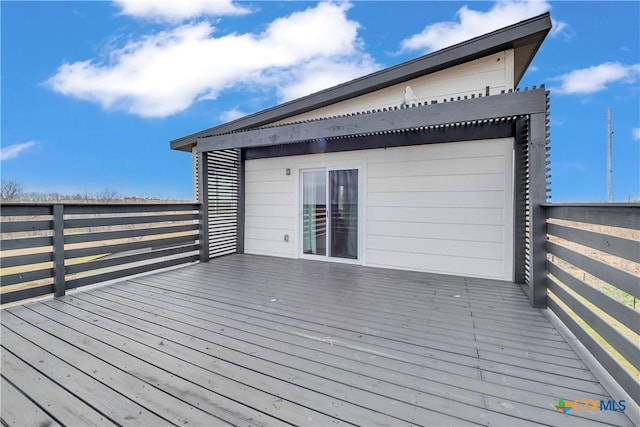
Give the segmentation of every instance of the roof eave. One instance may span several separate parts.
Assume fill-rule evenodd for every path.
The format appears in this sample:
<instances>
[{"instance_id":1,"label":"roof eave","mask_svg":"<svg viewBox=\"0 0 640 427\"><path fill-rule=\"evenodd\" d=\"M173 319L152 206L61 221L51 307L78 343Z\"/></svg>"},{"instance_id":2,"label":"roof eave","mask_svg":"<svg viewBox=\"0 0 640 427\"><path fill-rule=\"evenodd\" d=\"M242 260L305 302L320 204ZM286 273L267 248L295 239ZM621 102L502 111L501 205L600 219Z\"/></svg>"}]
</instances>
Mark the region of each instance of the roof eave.
<instances>
[{"instance_id":1,"label":"roof eave","mask_svg":"<svg viewBox=\"0 0 640 427\"><path fill-rule=\"evenodd\" d=\"M190 151L199 138L261 126L371 92L399 83L467 62L511 48L515 49L515 84L518 84L532 60L551 28L549 12L455 45L373 73L333 87L308 95L202 131L171 141L170 146L173 150Z\"/></svg>"}]
</instances>

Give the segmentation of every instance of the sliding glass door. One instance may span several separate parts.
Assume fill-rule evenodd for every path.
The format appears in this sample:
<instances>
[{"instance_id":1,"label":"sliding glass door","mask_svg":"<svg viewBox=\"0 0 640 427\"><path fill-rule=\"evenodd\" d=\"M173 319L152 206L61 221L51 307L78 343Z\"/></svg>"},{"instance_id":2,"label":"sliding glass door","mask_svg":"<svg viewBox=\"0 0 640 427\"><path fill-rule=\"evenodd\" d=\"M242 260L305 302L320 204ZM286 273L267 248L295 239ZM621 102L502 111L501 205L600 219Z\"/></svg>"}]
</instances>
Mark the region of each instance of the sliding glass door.
<instances>
[{"instance_id":1,"label":"sliding glass door","mask_svg":"<svg viewBox=\"0 0 640 427\"><path fill-rule=\"evenodd\" d=\"M341 169L339 170L311 170L302 172L302 248L303 254L358 260L358 230L359 226L358 209L359 197L358 178L358 169Z\"/></svg>"}]
</instances>

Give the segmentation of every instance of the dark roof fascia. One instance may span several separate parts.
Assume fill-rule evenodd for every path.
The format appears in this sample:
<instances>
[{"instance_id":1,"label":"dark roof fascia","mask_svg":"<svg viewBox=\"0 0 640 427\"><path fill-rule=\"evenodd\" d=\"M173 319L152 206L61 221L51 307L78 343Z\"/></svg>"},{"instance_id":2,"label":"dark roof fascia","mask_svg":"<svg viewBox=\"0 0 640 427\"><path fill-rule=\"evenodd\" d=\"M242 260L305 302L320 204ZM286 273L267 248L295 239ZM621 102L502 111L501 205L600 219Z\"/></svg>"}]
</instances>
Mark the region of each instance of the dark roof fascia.
<instances>
[{"instance_id":1,"label":"dark roof fascia","mask_svg":"<svg viewBox=\"0 0 640 427\"><path fill-rule=\"evenodd\" d=\"M455 45L373 73L301 98L272 107L224 124L220 125L171 141L171 149L188 151L201 138L265 125L375 91L386 87L474 60L508 49L534 45L530 51L531 58L523 62L527 67L551 28L550 14L548 12L538 16ZM516 71L516 86L527 68Z\"/></svg>"}]
</instances>

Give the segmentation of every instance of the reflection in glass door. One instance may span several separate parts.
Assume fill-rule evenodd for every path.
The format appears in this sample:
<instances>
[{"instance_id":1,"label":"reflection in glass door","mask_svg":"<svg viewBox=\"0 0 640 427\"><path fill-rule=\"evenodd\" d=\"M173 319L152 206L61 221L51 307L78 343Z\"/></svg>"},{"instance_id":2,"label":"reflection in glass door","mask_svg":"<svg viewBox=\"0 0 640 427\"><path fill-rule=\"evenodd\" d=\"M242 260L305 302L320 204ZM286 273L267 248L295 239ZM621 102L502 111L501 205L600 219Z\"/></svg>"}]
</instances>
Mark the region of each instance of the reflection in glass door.
<instances>
[{"instance_id":1,"label":"reflection in glass door","mask_svg":"<svg viewBox=\"0 0 640 427\"><path fill-rule=\"evenodd\" d=\"M302 172L302 249L304 254L326 256L357 260L358 254L358 170L353 168L348 170L319 170Z\"/></svg>"},{"instance_id":2,"label":"reflection in glass door","mask_svg":"<svg viewBox=\"0 0 640 427\"><path fill-rule=\"evenodd\" d=\"M352 169L350 170L333 170L329 171L330 204L330 256L343 258L354 259L358 258L358 169Z\"/></svg>"},{"instance_id":3,"label":"reflection in glass door","mask_svg":"<svg viewBox=\"0 0 640 427\"><path fill-rule=\"evenodd\" d=\"M303 213L302 220L303 254L326 255L327 226L326 185L326 173L323 169L322 171L304 171L302 177L303 184L302 193Z\"/></svg>"}]
</instances>

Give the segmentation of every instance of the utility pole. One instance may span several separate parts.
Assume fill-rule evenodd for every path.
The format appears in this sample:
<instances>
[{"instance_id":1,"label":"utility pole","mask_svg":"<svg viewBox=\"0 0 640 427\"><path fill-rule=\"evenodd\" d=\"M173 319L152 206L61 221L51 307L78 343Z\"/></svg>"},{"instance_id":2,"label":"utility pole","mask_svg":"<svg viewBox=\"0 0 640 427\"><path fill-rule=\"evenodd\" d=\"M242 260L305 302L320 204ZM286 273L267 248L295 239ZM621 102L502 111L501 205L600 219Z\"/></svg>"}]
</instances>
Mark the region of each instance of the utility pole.
<instances>
[{"instance_id":1,"label":"utility pole","mask_svg":"<svg viewBox=\"0 0 640 427\"><path fill-rule=\"evenodd\" d=\"M612 137L613 133L612 126L612 109L608 107L608 135L607 168L607 198L608 202L612 202L613 200L612 188L613 182L612 157Z\"/></svg>"}]
</instances>

